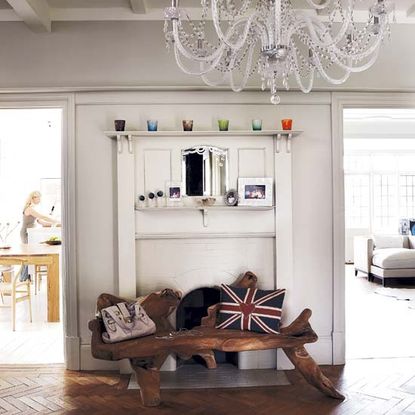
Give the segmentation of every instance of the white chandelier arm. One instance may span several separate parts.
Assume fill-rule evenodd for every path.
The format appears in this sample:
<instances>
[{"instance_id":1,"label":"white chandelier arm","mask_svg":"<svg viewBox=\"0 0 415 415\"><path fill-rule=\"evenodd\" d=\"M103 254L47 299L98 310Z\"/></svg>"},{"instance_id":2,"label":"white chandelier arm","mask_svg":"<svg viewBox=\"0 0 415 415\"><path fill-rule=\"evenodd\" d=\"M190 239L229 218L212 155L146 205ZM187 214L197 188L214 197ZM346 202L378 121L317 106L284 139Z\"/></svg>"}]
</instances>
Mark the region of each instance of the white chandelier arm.
<instances>
[{"instance_id":1,"label":"white chandelier arm","mask_svg":"<svg viewBox=\"0 0 415 415\"><path fill-rule=\"evenodd\" d=\"M316 32L314 25L315 25L321 30L325 29L325 28L321 21L315 17L299 11L298 14L298 26L301 27L306 26L309 32L311 38L318 46L325 47L329 47L338 44L344 37L349 27L350 21L345 21L334 38L329 33L325 33L324 37L328 39L326 40L321 39Z\"/></svg>"},{"instance_id":2,"label":"white chandelier arm","mask_svg":"<svg viewBox=\"0 0 415 415\"><path fill-rule=\"evenodd\" d=\"M207 76L207 74L203 74L201 77L204 83L209 86L212 87L216 87L222 85L226 78L227 74L228 73L223 73L222 78L216 81L210 80Z\"/></svg>"},{"instance_id":3,"label":"white chandelier arm","mask_svg":"<svg viewBox=\"0 0 415 415\"><path fill-rule=\"evenodd\" d=\"M220 56L210 63L209 67L200 71L195 71L186 68L181 60L179 52L181 52L175 43L174 50L175 58L178 65L181 70L187 74L190 75L200 76L210 72L215 69L215 68L222 56Z\"/></svg>"},{"instance_id":4,"label":"white chandelier arm","mask_svg":"<svg viewBox=\"0 0 415 415\"><path fill-rule=\"evenodd\" d=\"M274 34L275 44L281 44L281 0L274 0L274 6L273 4L274 10Z\"/></svg>"},{"instance_id":5,"label":"white chandelier arm","mask_svg":"<svg viewBox=\"0 0 415 415\"><path fill-rule=\"evenodd\" d=\"M251 4L252 0L244 0L244 1L239 10L240 11L235 12L235 13L234 17L243 16L245 13L249 8L250 4ZM228 10L227 13L229 13Z\"/></svg>"},{"instance_id":6,"label":"white chandelier arm","mask_svg":"<svg viewBox=\"0 0 415 415\"><path fill-rule=\"evenodd\" d=\"M351 71L349 70L345 70L345 73L343 77L339 78L333 78L328 75L321 63L320 58L317 54L313 57L315 65L320 73L326 81L335 85L339 85L343 83L350 77Z\"/></svg>"},{"instance_id":7,"label":"white chandelier arm","mask_svg":"<svg viewBox=\"0 0 415 415\"><path fill-rule=\"evenodd\" d=\"M337 64L341 69L347 70L353 73L357 73L362 72L368 69L374 64L378 57L379 53L379 49L378 49L376 50L375 50L373 55L368 62L360 66L352 66L346 65L338 59L339 58L335 55L332 56L333 62Z\"/></svg>"},{"instance_id":8,"label":"white chandelier arm","mask_svg":"<svg viewBox=\"0 0 415 415\"><path fill-rule=\"evenodd\" d=\"M332 3L332 0L326 0L321 3L314 3L314 1L312 0L307 0L305 1L315 9L320 10L322 10L327 7Z\"/></svg>"},{"instance_id":9,"label":"white chandelier arm","mask_svg":"<svg viewBox=\"0 0 415 415\"><path fill-rule=\"evenodd\" d=\"M245 87L251 70L252 62L252 58L254 50L255 45L251 45L249 49L248 54L246 67L245 68L245 72L243 78L239 87L235 86L233 75L232 71L229 72L230 76L230 84L233 91L238 92L242 91ZM237 55L234 55L231 61L233 67L236 56Z\"/></svg>"},{"instance_id":10,"label":"white chandelier arm","mask_svg":"<svg viewBox=\"0 0 415 415\"><path fill-rule=\"evenodd\" d=\"M212 0L212 20L217 34L219 39L225 44L229 47L234 50L239 50L243 46L246 41L248 34L250 28L254 19L260 16L256 11L247 19L246 17L239 20L232 24L228 31L226 35L222 32L220 25L219 18L216 1ZM231 43L230 39L235 31L237 26L244 21L246 21L245 27L243 31L243 35L237 43Z\"/></svg>"},{"instance_id":11,"label":"white chandelier arm","mask_svg":"<svg viewBox=\"0 0 415 415\"><path fill-rule=\"evenodd\" d=\"M314 67L311 68L307 86L304 86L302 79L299 72L298 65L298 60L296 51L293 52L294 66L294 73L297 83L302 91L303 92L308 94L311 90L313 85L314 79Z\"/></svg>"},{"instance_id":12,"label":"white chandelier arm","mask_svg":"<svg viewBox=\"0 0 415 415\"><path fill-rule=\"evenodd\" d=\"M352 55L345 54L336 46L332 46L330 49L330 53L337 58L337 54L338 55L346 59L347 58L352 58L355 60L362 60L370 55L374 54L375 52L379 51L381 42L382 42L383 36L383 30L382 32L382 36L379 36L376 40L368 49L363 52Z\"/></svg>"},{"instance_id":13,"label":"white chandelier arm","mask_svg":"<svg viewBox=\"0 0 415 415\"><path fill-rule=\"evenodd\" d=\"M225 46L224 44L221 44L218 49L217 49L210 55L202 57L195 55L187 50L182 44L180 40L178 29L178 21L174 19L173 24L173 35L174 39L175 47L177 46L184 57L190 60L193 60L201 62L210 62L214 60L219 56L222 56Z\"/></svg>"}]
</instances>

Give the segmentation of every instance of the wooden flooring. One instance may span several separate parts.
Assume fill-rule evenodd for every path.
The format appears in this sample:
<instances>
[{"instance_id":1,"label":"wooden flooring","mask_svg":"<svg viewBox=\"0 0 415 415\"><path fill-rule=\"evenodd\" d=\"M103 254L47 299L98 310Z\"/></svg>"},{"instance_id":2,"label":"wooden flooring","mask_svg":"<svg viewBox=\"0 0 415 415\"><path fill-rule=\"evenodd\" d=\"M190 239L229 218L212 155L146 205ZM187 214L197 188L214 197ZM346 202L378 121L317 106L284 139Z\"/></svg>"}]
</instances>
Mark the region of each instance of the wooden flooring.
<instances>
[{"instance_id":1,"label":"wooden flooring","mask_svg":"<svg viewBox=\"0 0 415 415\"><path fill-rule=\"evenodd\" d=\"M47 323L47 282L45 278L42 282L40 292L34 296L34 284L32 284L32 306L33 320L30 324L28 302L24 301L17 304L16 312L16 331L12 332L11 321L11 308L0 308L0 364L31 364L60 363L64 363L63 338L63 327L62 323ZM4 302L10 305L11 297L5 297Z\"/></svg>"},{"instance_id":2,"label":"wooden flooring","mask_svg":"<svg viewBox=\"0 0 415 415\"><path fill-rule=\"evenodd\" d=\"M140 403L137 390L127 390L129 376L112 373L91 373L66 371L58 366L23 368L13 366L0 368L0 413L9 415L16 414L34 414L41 413L118 415L122 414L163 415L183 414L190 415L322 415L330 414L341 415L369 415L373 414L404 415L415 414L415 359L366 359L350 361L345 367L323 367L324 372L337 383L340 388L347 396L346 401L341 402L325 397L311 387L294 371L286 371L287 375L292 384L287 386L234 389L186 390L162 390L163 404L157 408L144 408Z\"/></svg>"},{"instance_id":3,"label":"wooden flooring","mask_svg":"<svg viewBox=\"0 0 415 415\"><path fill-rule=\"evenodd\" d=\"M415 357L415 309L409 308L409 301L399 301L394 298L375 294L376 290L383 286L373 282L369 282L362 272L358 277L354 277L354 265L346 265L346 358L373 358L406 357ZM411 288L415 291L415 287Z\"/></svg>"}]
</instances>

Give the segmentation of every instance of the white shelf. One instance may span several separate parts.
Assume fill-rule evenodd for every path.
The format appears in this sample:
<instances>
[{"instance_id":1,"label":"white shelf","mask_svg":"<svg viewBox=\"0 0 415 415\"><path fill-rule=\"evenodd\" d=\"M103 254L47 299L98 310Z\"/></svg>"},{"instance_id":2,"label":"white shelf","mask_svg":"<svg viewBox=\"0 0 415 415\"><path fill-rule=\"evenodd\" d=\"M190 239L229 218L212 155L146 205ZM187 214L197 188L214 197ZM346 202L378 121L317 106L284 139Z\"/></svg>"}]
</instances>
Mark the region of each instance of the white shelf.
<instances>
[{"instance_id":1,"label":"white shelf","mask_svg":"<svg viewBox=\"0 0 415 415\"><path fill-rule=\"evenodd\" d=\"M205 206L207 207L199 206L176 206L178 207L170 206L165 207L135 207L135 211L148 212L154 212L158 211L160 212L165 211L163 212L170 211L190 211L217 210L226 211L226 210L230 211L234 210L235 211L266 211L273 210L275 206Z\"/></svg>"},{"instance_id":2,"label":"white shelf","mask_svg":"<svg viewBox=\"0 0 415 415\"><path fill-rule=\"evenodd\" d=\"M274 209L274 206L225 206L207 206L206 207L200 206L188 206L166 207L144 207L142 208L135 206L135 210L141 212L152 212L183 211L198 211L202 213L203 217L203 226L208 228L208 219L209 211L240 211L238 212L247 211L270 211Z\"/></svg>"},{"instance_id":3,"label":"white shelf","mask_svg":"<svg viewBox=\"0 0 415 415\"><path fill-rule=\"evenodd\" d=\"M136 131L132 130L130 131L105 131L104 134L110 138L125 137L166 137L186 137L209 136L239 137L244 136L272 136L283 135L285 136L290 135L294 137L304 132L300 130L263 130L259 131L247 130L214 131L160 131L150 132L145 130L141 131Z\"/></svg>"}]
</instances>

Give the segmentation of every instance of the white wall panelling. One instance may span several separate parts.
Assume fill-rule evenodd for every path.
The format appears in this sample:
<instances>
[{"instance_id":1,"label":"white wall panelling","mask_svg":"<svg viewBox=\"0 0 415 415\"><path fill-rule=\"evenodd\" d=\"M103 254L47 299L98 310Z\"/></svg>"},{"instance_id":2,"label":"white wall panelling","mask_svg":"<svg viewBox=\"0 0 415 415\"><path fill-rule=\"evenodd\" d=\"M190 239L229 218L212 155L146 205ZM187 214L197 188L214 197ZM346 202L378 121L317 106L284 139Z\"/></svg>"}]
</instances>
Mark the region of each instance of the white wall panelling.
<instances>
[{"instance_id":1,"label":"white wall panelling","mask_svg":"<svg viewBox=\"0 0 415 415\"><path fill-rule=\"evenodd\" d=\"M133 225L135 220L134 201L134 180L135 158L133 153L129 151L117 151L117 225L117 235L118 253L115 259L118 265L118 294L123 297L134 298L136 294L135 289L135 282L133 276L135 273L135 256L130 254L134 251L134 246L135 234Z\"/></svg>"},{"instance_id":2,"label":"white wall panelling","mask_svg":"<svg viewBox=\"0 0 415 415\"><path fill-rule=\"evenodd\" d=\"M230 118L231 129L248 130L253 118L261 118L265 129L278 128L281 118L294 118L294 127L303 130L292 142L292 225L294 229L292 240L292 274L278 274L275 283L275 250L274 235L280 232L274 220L285 200L276 200L276 214L273 210L254 212L213 210L209 212L209 226L204 228L199 210L188 212L134 212L135 221L129 223L139 238L135 243L137 258L135 282L140 293L147 290L146 284L151 285L153 278L143 278L147 272L140 260L146 254L151 260L145 265L152 268L150 275L181 275L186 273L185 265L172 254L168 254L169 261L164 259L165 252L186 252L185 247L192 253L189 264L196 259L206 265L188 269L186 274L191 280L211 269L221 279L230 274L235 275L249 267L258 273L263 287L286 286L290 289L284 311L284 320L289 321L305 307L313 309L312 324L319 336L331 339L332 323L332 260L331 197L331 134L330 93L284 94L285 104L271 107L263 94L251 92L236 94L228 92L132 92L80 93L76 95L77 193L80 217L77 233L80 246L78 259L80 294L79 318L83 349L88 347L90 336L86 323L94 313L96 296L102 292L118 292L118 264L114 259L118 254L117 219L117 184L117 147L114 141L105 136L102 132L113 128L113 119L126 119L128 129L142 129L147 119L158 118L160 130L181 130L181 119L193 119L197 130L217 130L217 117ZM238 149L255 149L252 158L258 154L257 150L265 148L266 176L274 177L275 169L286 154L283 142L280 153L276 154L273 139L265 136L220 137L149 137L133 140L135 166L141 166L144 161L144 149L164 155L171 150L171 180L180 180L180 147L206 143L230 148L230 187L236 187L239 162ZM137 180L140 176L134 170L135 186L133 197L145 190L143 181ZM88 359L88 353L82 353L82 368L98 364ZM321 350L324 362L331 361L332 356L325 345ZM289 188L284 173L278 180ZM128 153L125 139L122 152ZM163 167L160 180L167 174ZM205 255L210 264L203 262Z\"/></svg>"}]
</instances>

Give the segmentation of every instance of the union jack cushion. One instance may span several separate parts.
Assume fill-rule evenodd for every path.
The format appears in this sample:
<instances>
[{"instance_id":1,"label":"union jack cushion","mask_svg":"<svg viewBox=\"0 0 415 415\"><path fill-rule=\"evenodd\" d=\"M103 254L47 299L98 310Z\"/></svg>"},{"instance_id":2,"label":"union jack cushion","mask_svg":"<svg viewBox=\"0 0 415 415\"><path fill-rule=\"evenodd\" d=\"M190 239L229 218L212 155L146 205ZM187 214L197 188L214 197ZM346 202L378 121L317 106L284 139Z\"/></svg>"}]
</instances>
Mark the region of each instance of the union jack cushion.
<instances>
[{"instance_id":1,"label":"union jack cushion","mask_svg":"<svg viewBox=\"0 0 415 415\"><path fill-rule=\"evenodd\" d=\"M286 289L270 290L261 290L254 288L243 288L233 287L223 284L221 286L221 306L218 315L218 323L215 328L224 329L232 329L245 330L263 333L267 333L278 334L281 316L281 312Z\"/></svg>"}]
</instances>

